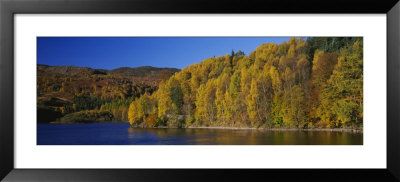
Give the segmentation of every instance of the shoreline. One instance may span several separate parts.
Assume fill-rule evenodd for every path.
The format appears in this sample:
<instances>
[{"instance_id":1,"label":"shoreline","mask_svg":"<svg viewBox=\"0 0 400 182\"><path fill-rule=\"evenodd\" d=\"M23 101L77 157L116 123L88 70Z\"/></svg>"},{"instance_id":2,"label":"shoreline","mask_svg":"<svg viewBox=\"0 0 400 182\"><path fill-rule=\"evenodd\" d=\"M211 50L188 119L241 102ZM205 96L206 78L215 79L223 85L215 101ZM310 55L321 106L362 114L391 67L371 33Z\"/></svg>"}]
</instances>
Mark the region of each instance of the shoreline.
<instances>
[{"instance_id":1,"label":"shoreline","mask_svg":"<svg viewBox=\"0 0 400 182\"><path fill-rule=\"evenodd\" d=\"M129 126L129 128L139 128L160 129L170 129L168 128L175 129L208 129L229 130L249 130L270 131L319 131L340 132L344 132L359 133L363 133L362 129L341 128L308 128L304 129L300 128L261 128L241 127L221 126L209 126L211 127L203 126L189 126L180 128L178 127L168 127L164 126L156 127L151 127L133 126ZM127 122L101 122L81 123L68 123L54 122L47 123L48 124L85 124L106 123L116 123L114 124L121 123L129 123ZM40 123L42 124L46 124L46 123Z\"/></svg>"},{"instance_id":2,"label":"shoreline","mask_svg":"<svg viewBox=\"0 0 400 182\"><path fill-rule=\"evenodd\" d=\"M189 127L184 127L179 129L212 129L229 130L251 130L270 131L321 131L340 132L347 132L358 133L362 133L364 132L360 129L342 128L310 128L306 129L296 128L260 128L240 127L233 127L213 126L209 127L201 126L187 126ZM176 127L146 127L134 126L130 126L130 128L151 128L155 129L159 128L162 129L166 129L171 128L178 129L180 128Z\"/></svg>"},{"instance_id":3,"label":"shoreline","mask_svg":"<svg viewBox=\"0 0 400 182\"><path fill-rule=\"evenodd\" d=\"M363 131L359 129L341 128L309 128L305 129L297 128L258 128L240 127L188 127L186 128L201 129L222 129L241 130L255 130L274 131L322 131L341 132L347 132L362 133Z\"/></svg>"}]
</instances>

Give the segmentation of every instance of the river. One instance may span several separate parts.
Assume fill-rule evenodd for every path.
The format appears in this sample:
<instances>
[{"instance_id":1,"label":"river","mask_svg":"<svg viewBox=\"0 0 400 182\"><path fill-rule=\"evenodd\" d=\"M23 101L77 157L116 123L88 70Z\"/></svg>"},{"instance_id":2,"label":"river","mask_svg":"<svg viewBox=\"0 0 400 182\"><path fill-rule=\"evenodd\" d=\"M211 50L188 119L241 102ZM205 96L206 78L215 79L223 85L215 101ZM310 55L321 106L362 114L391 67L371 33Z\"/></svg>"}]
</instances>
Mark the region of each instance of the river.
<instances>
[{"instance_id":1,"label":"river","mask_svg":"<svg viewBox=\"0 0 400 182\"><path fill-rule=\"evenodd\" d=\"M363 134L359 133L328 131L274 131L262 130L240 129L199 129L191 128L185 129L163 128L130 128L128 123L96 123L92 124L37 124L37 145L363 145Z\"/></svg>"}]
</instances>

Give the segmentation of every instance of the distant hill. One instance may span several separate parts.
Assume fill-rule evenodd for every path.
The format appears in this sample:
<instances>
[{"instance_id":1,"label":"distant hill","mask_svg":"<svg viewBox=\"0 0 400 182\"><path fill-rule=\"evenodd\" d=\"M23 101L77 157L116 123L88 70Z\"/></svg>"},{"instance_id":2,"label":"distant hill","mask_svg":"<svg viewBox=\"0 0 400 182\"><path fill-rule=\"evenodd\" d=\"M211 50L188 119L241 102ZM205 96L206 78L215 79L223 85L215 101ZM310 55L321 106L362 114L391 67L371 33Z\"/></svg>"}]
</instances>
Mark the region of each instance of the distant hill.
<instances>
[{"instance_id":1,"label":"distant hill","mask_svg":"<svg viewBox=\"0 0 400 182\"><path fill-rule=\"evenodd\" d=\"M127 67L123 67L115 69L109 71L110 74L118 74L134 76L138 77L142 77L147 76L150 74L158 75L165 72L174 73L180 71L179 69L173 68L158 68L150 66L144 66L140 67L136 67L134 68Z\"/></svg>"},{"instance_id":2,"label":"distant hill","mask_svg":"<svg viewBox=\"0 0 400 182\"><path fill-rule=\"evenodd\" d=\"M46 72L51 73L68 75L71 76L76 75L91 74L89 75L96 74L100 74L105 75L109 74L120 75L124 75L130 77L145 77L151 75L151 77L157 79L159 76L164 74L169 75L181 70L174 68L160 68L149 66L133 67L135 68L127 67L122 67L111 70L99 69L95 69L86 67L66 66L51 66L42 64L38 64L37 67L38 73L42 73Z\"/></svg>"},{"instance_id":3,"label":"distant hill","mask_svg":"<svg viewBox=\"0 0 400 182\"><path fill-rule=\"evenodd\" d=\"M134 98L146 93L150 94L157 90L159 82L163 80L168 80L172 75L181 70L174 68L159 68L147 66L133 68L123 67L111 70L99 69L95 69L86 67L66 66L53 66L37 64L37 97L39 113L49 113L48 111L60 112L50 115L59 116L82 110L93 109L99 109L102 104L116 100L123 100L129 98ZM48 121L53 118L47 119L38 119L44 121Z\"/></svg>"},{"instance_id":4,"label":"distant hill","mask_svg":"<svg viewBox=\"0 0 400 182\"><path fill-rule=\"evenodd\" d=\"M43 72L59 74L70 75L88 74L94 74L95 71L101 71L94 69L85 67L67 66L51 66L40 64L38 64L37 67L38 73L43 73ZM106 70L103 70L103 72L106 72Z\"/></svg>"},{"instance_id":5,"label":"distant hill","mask_svg":"<svg viewBox=\"0 0 400 182\"><path fill-rule=\"evenodd\" d=\"M143 87L156 87L160 81L169 79L169 77L181 70L174 68L158 68L149 66L145 66L133 68L127 67L123 67L111 70L99 69L95 69L86 67L66 66L50 66L41 64L37 64L37 78L38 96L48 93L55 94L59 96L63 93L69 93L75 95L79 93L100 96L104 96L108 91L101 93L102 88L112 89L117 86L126 88L135 85L139 85ZM124 95L130 96L129 92ZM118 90L122 91L122 89L118 88Z\"/></svg>"}]
</instances>

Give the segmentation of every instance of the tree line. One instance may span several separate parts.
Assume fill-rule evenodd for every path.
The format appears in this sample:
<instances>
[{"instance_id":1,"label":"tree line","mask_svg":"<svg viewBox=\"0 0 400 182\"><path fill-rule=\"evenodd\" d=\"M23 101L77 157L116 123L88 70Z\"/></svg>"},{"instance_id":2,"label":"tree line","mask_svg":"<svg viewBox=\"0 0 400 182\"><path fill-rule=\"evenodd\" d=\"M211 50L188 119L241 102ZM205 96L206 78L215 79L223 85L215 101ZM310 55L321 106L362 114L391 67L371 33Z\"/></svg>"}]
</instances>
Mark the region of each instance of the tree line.
<instances>
[{"instance_id":1,"label":"tree line","mask_svg":"<svg viewBox=\"0 0 400 182\"><path fill-rule=\"evenodd\" d=\"M359 37L314 37L305 39L301 38L292 38L288 41L280 44L270 43L262 44L247 56L242 51L234 52L218 57L213 57L187 67L176 73L165 81L160 82L156 91L152 93L147 92L131 100L127 114L131 126L154 127L220 126L278 128L362 128L363 124L363 40Z\"/></svg>"}]
</instances>

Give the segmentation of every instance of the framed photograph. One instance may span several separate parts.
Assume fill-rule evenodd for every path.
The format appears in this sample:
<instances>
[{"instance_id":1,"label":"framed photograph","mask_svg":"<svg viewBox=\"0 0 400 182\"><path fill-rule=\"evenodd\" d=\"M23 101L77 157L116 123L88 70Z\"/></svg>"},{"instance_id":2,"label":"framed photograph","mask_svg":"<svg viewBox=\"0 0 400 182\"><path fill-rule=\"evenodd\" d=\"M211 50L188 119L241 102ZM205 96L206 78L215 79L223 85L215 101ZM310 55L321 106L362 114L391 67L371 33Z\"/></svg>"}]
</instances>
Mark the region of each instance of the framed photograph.
<instances>
[{"instance_id":1,"label":"framed photograph","mask_svg":"<svg viewBox=\"0 0 400 182\"><path fill-rule=\"evenodd\" d=\"M399 28L400 6L397 1L378 2L331 1L332 7L317 1L296 2L282 1L277 2L195 1L190 2L134 1L34 1L0 1L1 32L0 65L1 100L0 118L1 144L0 179L7 181L133 181L159 181L164 180L185 181L189 179L219 181L231 177L246 180L269 178L278 181L304 180L309 181L367 180L378 181L400 181L399 130L399 55L400 47Z\"/></svg>"}]
</instances>

